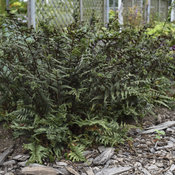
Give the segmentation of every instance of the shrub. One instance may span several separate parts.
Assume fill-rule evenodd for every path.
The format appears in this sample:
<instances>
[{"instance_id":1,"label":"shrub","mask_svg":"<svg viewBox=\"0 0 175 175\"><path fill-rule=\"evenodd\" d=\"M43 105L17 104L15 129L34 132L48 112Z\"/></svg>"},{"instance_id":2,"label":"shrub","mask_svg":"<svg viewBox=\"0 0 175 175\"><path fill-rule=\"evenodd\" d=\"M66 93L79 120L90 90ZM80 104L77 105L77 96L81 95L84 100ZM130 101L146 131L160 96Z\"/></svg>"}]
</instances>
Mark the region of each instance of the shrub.
<instances>
[{"instance_id":1,"label":"shrub","mask_svg":"<svg viewBox=\"0 0 175 175\"><path fill-rule=\"evenodd\" d=\"M20 21L9 20L5 25L1 25L0 46L0 106L6 119L11 120L11 126L13 129L16 137L21 136L29 138L29 143L24 147L32 152L30 161L35 161L40 163L50 155L48 159L52 160L56 157L60 157L64 153L69 158L75 161L84 161L83 152L84 148L98 144L110 145L115 146L123 142L127 137L127 126L121 123L129 117L134 118L137 120L152 111L156 105L163 105L167 107L172 98L167 96L166 93L170 85L170 78L174 70L174 66L168 54L169 49L164 38L155 39L147 35L144 29L137 30L130 28L126 28L121 31L117 23L110 24L108 29L104 28L97 31L94 25L88 26L77 22L71 25L62 32L42 26L42 31L35 31L26 29Z\"/></svg>"},{"instance_id":2,"label":"shrub","mask_svg":"<svg viewBox=\"0 0 175 175\"><path fill-rule=\"evenodd\" d=\"M175 25L174 23L166 22L157 22L156 24L151 27L147 29L147 34L148 34L156 38L160 36L164 36L165 38L169 39L169 46L171 46L175 44L175 28L174 30Z\"/></svg>"}]
</instances>

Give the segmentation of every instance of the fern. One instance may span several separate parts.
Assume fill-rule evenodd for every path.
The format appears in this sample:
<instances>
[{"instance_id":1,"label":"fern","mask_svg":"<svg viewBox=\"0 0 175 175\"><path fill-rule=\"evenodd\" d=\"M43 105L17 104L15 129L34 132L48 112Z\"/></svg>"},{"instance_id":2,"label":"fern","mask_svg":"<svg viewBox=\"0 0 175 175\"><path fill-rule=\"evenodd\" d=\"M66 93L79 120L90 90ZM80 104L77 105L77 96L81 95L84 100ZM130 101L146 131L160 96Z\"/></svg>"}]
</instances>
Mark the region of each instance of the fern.
<instances>
[{"instance_id":1,"label":"fern","mask_svg":"<svg viewBox=\"0 0 175 175\"><path fill-rule=\"evenodd\" d=\"M95 137L95 139L98 144L102 144L106 146L117 146L119 144L124 144L124 142L127 138L128 127L126 125L120 126L119 125L119 124L113 121L110 122L105 124L107 125L109 129L107 130L101 130L100 134L99 132L94 132L93 134Z\"/></svg>"},{"instance_id":2,"label":"fern","mask_svg":"<svg viewBox=\"0 0 175 175\"><path fill-rule=\"evenodd\" d=\"M123 28L122 31L116 22L109 24L109 28L95 28L94 20L90 26L77 22L70 25L62 32L56 29L49 28L44 24L40 32L30 30L24 26L23 22L14 19L10 19L0 26L0 114L10 122L15 135L28 138L29 145L24 147L31 151L31 160L41 162L46 155L53 158L60 158L65 149L71 150L68 157L74 161L84 160L82 155L83 149L99 144L115 146L123 142L127 137L127 126L120 123L130 118L137 120L152 112L155 107L159 105L168 107L174 102L174 98L169 97L167 93L171 88L174 77L173 73L175 69L174 60L169 58L169 40L163 36L159 36L159 39L148 36L146 27L136 30L133 28Z\"/></svg>"},{"instance_id":3,"label":"fern","mask_svg":"<svg viewBox=\"0 0 175 175\"><path fill-rule=\"evenodd\" d=\"M43 163L43 159L47 157L48 153L48 149L35 142L32 143L23 145L25 146L24 147L24 148L30 151L31 156L30 157L29 162L32 163L36 162L41 164Z\"/></svg>"},{"instance_id":4,"label":"fern","mask_svg":"<svg viewBox=\"0 0 175 175\"><path fill-rule=\"evenodd\" d=\"M83 138L84 136L87 140L90 139L91 139L93 144L93 141L99 144L101 144L107 146L112 146L117 145L121 143L124 143L124 140L127 139L126 134L127 136L128 128L126 125L120 125L116 122L114 121L110 121L110 122L105 119L97 119L100 117L96 117L94 118L83 120L77 120L75 123L80 127L84 127L86 135L82 135ZM91 138L88 138L89 135L92 135ZM81 140L82 139L77 140L80 142Z\"/></svg>"},{"instance_id":5,"label":"fern","mask_svg":"<svg viewBox=\"0 0 175 175\"><path fill-rule=\"evenodd\" d=\"M74 162L86 161L84 160L86 160L83 154L85 148L84 145L80 145L72 144L70 146L70 151L67 155L68 158Z\"/></svg>"}]
</instances>

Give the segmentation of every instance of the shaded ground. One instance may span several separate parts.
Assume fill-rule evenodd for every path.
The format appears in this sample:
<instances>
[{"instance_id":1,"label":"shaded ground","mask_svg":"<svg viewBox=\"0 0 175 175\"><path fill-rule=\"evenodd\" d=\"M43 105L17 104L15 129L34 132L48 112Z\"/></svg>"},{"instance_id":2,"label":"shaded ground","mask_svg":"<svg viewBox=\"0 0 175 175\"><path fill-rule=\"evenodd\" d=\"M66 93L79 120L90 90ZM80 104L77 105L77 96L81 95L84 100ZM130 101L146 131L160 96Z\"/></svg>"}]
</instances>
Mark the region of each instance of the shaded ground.
<instances>
[{"instance_id":1,"label":"shaded ground","mask_svg":"<svg viewBox=\"0 0 175 175\"><path fill-rule=\"evenodd\" d=\"M92 175L98 175L111 174L106 172L118 171L121 167L124 171L118 174L127 175L174 175L175 173L175 133L175 125L169 127L164 129L165 133L160 140L156 140L156 133L142 134L142 131L138 128L133 128L130 133L134 140L128 141L128 144L122 145L116 148L111 156L107 153L106 158L103 151L104 150L109 148L98 148L91 150L87 150L86 159L87 157L88 162L82 163L73 163L69 161L63 159L62 162L57 162L46 164L47 165L46 169L51 167L62 172L61 174L64 175L76 174L81 175L85 172L86 168L92 171ZM13 155L8 156L6 165L4 164L0 170L0 175L3 175L7 172L12 172L12 175L21 175L21 170L25 166L27 166L25 162L21 162L20 160L13 159L13 156L25 153L22 146L23 142L22 139L14 140L12 135L11 130L7 130L3 128L3 124L0 122L0 152L2 152L7 148L14 144L14 150ZM157 117L148 116L143 119L143 128L148 128L149 126L156 125L169 121L175 121L175 111L171 111L164 108L160 108L155 111ZM107 159L103 165L100 163L93 163L98 159L100 161L104 159ZM33 164L36 166L40 169L40 165ZM12 162L9 166L8 160ZM134 125L133 120L130 124ZM32 167L31 166L31 171L34 171ZM12 160L16 162L13 164ZM37 174L37 172L34 173Z\"/></svg>"},{"instance_id":2,"label":"shaded ground","mask_svg":"<svg viewBox=\"0 0 175 175\"><path fill-rule=\"evenodd\" d=\"M25 152L22 146L24 142L23 143L22 139L14 139L13 135L11 130L7 128L3 122L0 122L0 153L2 152L11 146L14 145L14 151L12 155L15 156L13 155L17 155Z\"/></svg>"},{"instance_id":3,"label":"shaded ground","mask_svg":"<svg viewBox=\"0 0 175 175\"><path fill-rule=\"evenodd\" d=\"M143 120L143 127L146 128L150 126L155 125L168 121L175 121L175 110L170 110L166 108L157 108L155 111L155 116L150 115L150 116L145 117Z\"/></svg>"}]
</instances>

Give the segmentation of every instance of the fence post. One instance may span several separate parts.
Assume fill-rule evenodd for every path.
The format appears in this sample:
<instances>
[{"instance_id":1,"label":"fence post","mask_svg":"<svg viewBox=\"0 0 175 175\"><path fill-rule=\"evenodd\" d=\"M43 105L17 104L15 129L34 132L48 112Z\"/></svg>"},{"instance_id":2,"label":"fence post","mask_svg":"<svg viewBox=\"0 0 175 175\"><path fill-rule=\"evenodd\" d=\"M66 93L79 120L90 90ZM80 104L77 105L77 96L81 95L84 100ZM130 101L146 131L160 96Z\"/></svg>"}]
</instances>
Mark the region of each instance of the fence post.
<instances>
[{"instance_id":1,"label":"fence post","mask_svg":"<svg viewBox=\"0 0 175 175\"><path fill-rule=\"evenodd\" d=\"M80 21L83 21L83 0L80 0Z\"/></svg>"},{"instance_id":2,"label":"fence post","mask_svg":"<svg viewBox=\"0 0 175 175\"><path fill-rule=\"evenodd\" d=\"M109 0L104 0L104 25L107 26L105 25L109 23Z\"/></svg>"},{"instance_id":3,"label":"fence post","mask_svg":"<svg viewBox=\"0 0 175 175\"><path fill-rule=\"evenodd\" d=\"M9 11L9 0L6 0L6 10Z\"/></svg>"},{"instance_id":4,"label":"fence post","mask_svg":"<svg viewBox=\"0 0 175 175\"><path fill-rule=\"evenodd\" d=\"M28 0L28 5L27 9L28 17L28 26L29 28L33 27L35 29L36 28L35 13L35 0Z\"/></svg>"},{"instance_id":5,"label":"fence post","mask_svg":"<svg viewBox=\"0 0 175 175\"><path fill-rule=\"evenodd\" d=\"M113 11L117 12L116 11L116 4L115 0L113 0L113 5L112 3L113 9Z\"/></svg>"},{"instance_id":6,"label":"fence post","mask_svg":"<svg viewBox=\"0 0 175 175\"><path fill-rule=\"evenodd\" d=\"M173 0L171 2L171 22L175 21L175 1Z\"/></svg>"},{"instance_id":7,"label":"fence post","mask_svg":"<svg viewBox=\"0 0 175 175\"><path fill-rule=\"evenodd\" d=\"M123 5L122 0L118 0L118 20L120 25L123 25L123 13L122 15L123 11Z\"/></svg>"},{"instance_id":8,"label":"fence post","mask_svg":"<svg viewBox=\"0 0 175 175\"><path fill-rule=\"evenodd\" d=\"M150 21L150 14L151 4L151 0L148 0L147 9L147 23L151 22Z\"/></svg>"}]
</instances>

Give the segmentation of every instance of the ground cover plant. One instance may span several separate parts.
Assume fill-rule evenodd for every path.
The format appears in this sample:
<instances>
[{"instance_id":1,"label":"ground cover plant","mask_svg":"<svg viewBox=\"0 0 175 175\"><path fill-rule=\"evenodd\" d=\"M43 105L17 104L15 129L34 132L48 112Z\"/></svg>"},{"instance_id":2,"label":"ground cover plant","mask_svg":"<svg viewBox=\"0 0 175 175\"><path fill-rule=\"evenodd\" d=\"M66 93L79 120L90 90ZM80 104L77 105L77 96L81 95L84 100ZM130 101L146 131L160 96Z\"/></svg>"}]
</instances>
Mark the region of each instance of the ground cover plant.
<instances>
[{"instance_id":1,"label":"ground cover plant","mask_svg":"<svg viewBox=\"0 0 175 175\"><path fill-rule=\"evenodd\" d=\"M166 94L172 85L174 65L169 46L166 39L162 36L156 38L149 35L144 27L140 29L128 28L121 29L115 21L109 24L108 28L103 28L97 30L94 24L96 22L91 20L91 25L82 24L77 21L62 31L51 28L43 25L41 31L35 31L31 29L27 29L22 22L12 19L8 19L0 27L0 115L0 119L8 121L14 132L15 137L26 137L29 144L23 146L30 151L31 155L30 161L42 163L45 160L51 161L64 155L68 158L74 161L84 161L83 152L85 148L101 144L106 145L115 146L124 142L127 137L128 126L122 123L129 118L134 118L137 122L153 110L158 105L169 107L174 98Z\"/></svg>"}]
</instances>

